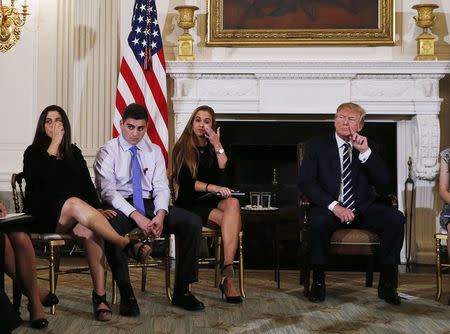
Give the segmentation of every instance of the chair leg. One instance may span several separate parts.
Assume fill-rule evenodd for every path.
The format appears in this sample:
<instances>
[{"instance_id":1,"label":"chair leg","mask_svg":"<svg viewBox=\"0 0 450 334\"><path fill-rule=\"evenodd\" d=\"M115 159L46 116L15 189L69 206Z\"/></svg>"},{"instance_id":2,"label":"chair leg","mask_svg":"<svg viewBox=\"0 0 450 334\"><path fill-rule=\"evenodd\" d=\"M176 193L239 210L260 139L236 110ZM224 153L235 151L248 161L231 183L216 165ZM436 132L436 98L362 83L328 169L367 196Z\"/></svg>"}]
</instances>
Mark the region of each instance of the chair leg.
<instances>
[{"instance_id":1,"label":"chair leg","mask_svg":"<svg viewBox=\"0 0 450 334\"><path fill-rule=\"evenodd\" d=\"M117 303L117 288L118 288L116 283L113 277L112 278L112 299L111 304L114 305Z\"/></svg>"},{"instance_id":2,"label":"chair leg","mask_svg":"<svg viewBox=\"0 0 450 334\"><path fill-rule=\"evenodd\" d=\"M216 241L216 251L215 258L216 256L215 271L215 283L214 287L217 288L218 288L220 279L220 269L222 258L221 260L222 244L222 239L221 235L218 235Z\"/></svg>"},{"instance_id":3,"label":"chair leg","mask_svg":"<svg viewBox=\"0 0 450 334\"><path fill-rule=\"evenodd\" d=\"M437 288L435 299L437 301L439 301L441 296L442 286L442 281L441 262L440 258L441 248L440 239L436 238L436 290Z\"/></svg>"},{"instance_id":4,"label":"chair leg","mask_svg":"<svg viewBox=\"0 0 450 334\"><path fill-rule=\"evenodd\" d=\"M304 286L304 290L303 294L307 297L309 295L310 283L310 256L308 240L308 231L304 227L300 232L299 236L300 238L300 259L301 263L300 268L299 283Z\"/></svg>"},{"instance_id":5,"label":"chair leg","mask_svg":"<svg viewBox=\"0 0 450 334\"><path fill-rule=\"evenodd\" d=\"M147 267L143 266L145 267L142 267L141 284L141 291L146 291L146 285L147 271Z\"/></svg>"},{"instance_id":6,"label":"chair leg","mask_svg":"<svg viewBox=\"0 0 450 334\"><path fill-rule=\"evenodd\" d=\"M366 282L365 286L368 287L372 287L373 285L373 280L374 262L374 257L373 255L369 255L367 259L366 278Z\"/></svg>"},{"instance_id":7,"label":"chair leg","mask_svg":"<svg viewBox=\"0 0 450 334\"><path fill-rule=\"evenodd\" d=\"M168 236L165 240L166 244L165 246L166 250L165 259L165 276L166 294L169 301L172 301L172 296L170 280L171 261L170 256L170 242L171 238L169 237Z\"/></svg>"},{"instance_id":8,"label":"chair leg","mask_svg":"<svg viewBox=\"0 0 450 334\"><path fill-rule=\"evenodd\" d=\"M244 272L243 253L243 233L242 230L239 234L239 243L238 247L239 255L239 283L240 293L243 298L245 298L244 283Z\"/></svg>"},{"instance_id":9,"label":"chair leg","mask_svg":"<svg viewBox=\"0 0 450 334\"><path fill-rule=\"evenodd\" d=\"M107 268L108 264L105 256L103 257L104 267L104 284L106 288L107 280L107 272L108 274Z\"/></svg>"},{"instance_id":10,"label":"chair leg","mask_svg":"<svg viewBox=\"0 0 450 334\"><path fill-rule=\"evenodd\" d=\"M50 243L49 250L50 250L49 259L49 284L50 292L54 294L56 289L55 265L55 249L54 245ZM50 312L53 316L55 313L55 305L53 305Z\"/></svg>"}]
</instances>

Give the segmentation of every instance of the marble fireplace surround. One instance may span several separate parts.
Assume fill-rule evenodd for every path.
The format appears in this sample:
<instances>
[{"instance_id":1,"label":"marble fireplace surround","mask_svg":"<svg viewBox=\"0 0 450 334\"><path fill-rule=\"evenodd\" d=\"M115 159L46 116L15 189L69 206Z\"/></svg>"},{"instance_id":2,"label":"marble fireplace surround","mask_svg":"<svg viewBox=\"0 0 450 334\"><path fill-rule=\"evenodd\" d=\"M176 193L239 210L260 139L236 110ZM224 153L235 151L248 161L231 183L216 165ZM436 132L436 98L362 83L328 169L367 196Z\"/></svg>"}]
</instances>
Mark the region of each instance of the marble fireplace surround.
<instances>
[{"instance_id":1,"label":"marble fireplace surround","mask_svg":"<svg viewBox=\"0 0 450 334\"><path fill-rule=\"evenodd\" d=\"M372 120L397 122L398 166L406 166L407 157L412 156L415 178L432 181L437 175L440 131L438 117L442 100L439 96L439 81L445 74L450 73L450 62L445 61L429 62L203 62L187 62L169 61L166 70L174 82L174 93L172 99L174 113L176 139L180 135L192 111L198 106L204 104L210 105L215 109L218 119L227 120L250 120L254 119L269 120L315 120L332 119L336 108L341 102L352 101L364 106L368 114L368 121ZM398 180L404 181L407 175L399 168Z\"/></svg>"},{"instance_id":2,"label":"marble fireplace surround","mask_svg":"<svg viewBox=\"0 0 450 334\"><path fill-rule=\"evenodd\" d=\"M192 62L168 61L167 70L174 89L172 99L175 135L178 139L192 112L197 106L205 104L213 107L219 120L240 120L303 121L332 120L336 108L340 103L350 101L358 103L366 109L368 115L367 121L375 121L397 122L397 194L402 212L404 184L408 174L407 165L408 158L412 156L413 166L413 176L421 192L416 201L416 208L432 206L434 181L439 169L438 158L440 146L440 127L438 117L443 99L439 97L439 80L450 73L450 62L446 61L415 62L411 61L353 62L223 62L198 61ZM425 240L416 241L417 247L424 253L414 255L428 262L432 255L433 248L428 231L423 231ZM428 225L429 217L415 217ZM432 217L436 220L437 212Z\"/></svg>"}]
</instances>

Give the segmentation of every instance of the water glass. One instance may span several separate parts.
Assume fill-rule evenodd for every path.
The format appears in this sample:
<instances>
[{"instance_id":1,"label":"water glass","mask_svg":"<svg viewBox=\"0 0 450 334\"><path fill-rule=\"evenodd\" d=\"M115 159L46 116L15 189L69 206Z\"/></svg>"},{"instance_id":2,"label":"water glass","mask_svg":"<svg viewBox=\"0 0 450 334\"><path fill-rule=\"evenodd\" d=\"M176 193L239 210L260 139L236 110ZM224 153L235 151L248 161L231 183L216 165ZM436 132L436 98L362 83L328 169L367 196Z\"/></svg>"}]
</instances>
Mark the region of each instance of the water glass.
<instances>
[{"instance_id":1,"label":"water glass","mask_svg":"<svg viewBox=\"0 0 450 334\"><path fill-rule=\"evenodd\" d=\"M271 197L271 193L269 192L261 192L261 197L262 207L265 208L270 208Z\"/></svg>"},{"instance_id":2,"label":"water glass","mask_svg":"<svg viewBox=\"0 0 450 334\"><path fill-rule=\"evenodd\" d=\"M250 205L255 208L260 206L260 193L258 192L250 192Z\"/></svg>"}]
</instances>

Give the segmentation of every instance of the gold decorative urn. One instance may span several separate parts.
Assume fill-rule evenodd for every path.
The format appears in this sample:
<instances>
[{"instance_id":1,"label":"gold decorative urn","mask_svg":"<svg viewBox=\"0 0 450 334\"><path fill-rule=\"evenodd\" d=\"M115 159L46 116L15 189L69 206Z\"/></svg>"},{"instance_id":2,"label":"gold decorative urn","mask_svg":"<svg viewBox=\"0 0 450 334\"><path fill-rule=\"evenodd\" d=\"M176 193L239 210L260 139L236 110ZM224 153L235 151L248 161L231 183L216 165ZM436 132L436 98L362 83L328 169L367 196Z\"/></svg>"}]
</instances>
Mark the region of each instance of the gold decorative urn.
<instances>
[{"instance_id":1,"label":"gold decorative urn","mask_svg":"<svg viewBox=\"0 0 450 334\"><path fill-rule=\"evenodd\" d=\"M417 44L418 54L415 58L415 60L438 60L434 53L434 44L435 36L429 33L428 29L434 25L436 17L433 13L433 10L439 7L438 5L434 4L419 4L412 7L412 8L417 10L418 14L418 17L414 16L415 21L417 26L423 28L423 33L418 36L417 40Z\"/></svg>"},{"instance_id":2,"label":"gold decorative urn","mask_svg":"<svg viewBox=\"0 0 450 334\"><path fill-rule=\"evenodd\" d=\"M193 53L193 37L189 33L189 29L195 26L195 22L197 19L197 17L194 18L194 11L200 9L196 6L188 5L174 7L178 10L180 16L177 22L180 28L184 29L184 34L179 37L179 52L176 60L191 61L195 60Z\"/></svg>"}]
</instances>

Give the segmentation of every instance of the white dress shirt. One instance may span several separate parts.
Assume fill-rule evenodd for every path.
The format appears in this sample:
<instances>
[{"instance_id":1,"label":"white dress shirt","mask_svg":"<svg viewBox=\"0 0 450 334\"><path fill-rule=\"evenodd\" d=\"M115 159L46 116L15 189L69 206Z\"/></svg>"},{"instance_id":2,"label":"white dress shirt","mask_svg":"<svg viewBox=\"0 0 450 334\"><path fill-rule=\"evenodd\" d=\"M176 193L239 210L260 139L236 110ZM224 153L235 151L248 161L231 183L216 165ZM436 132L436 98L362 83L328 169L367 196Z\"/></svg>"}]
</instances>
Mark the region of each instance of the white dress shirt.
<instances>
[{"instance_id":1,"label":"white dress shirt","mask_svg":"<svg viewBox=\"0 0 450 334\"><path fill-rule=\"evenodd\" d=\"M125 199L133 196L132 172L132 152L129 150L132 145L125 140L121 134L119 137L112 139L99 149L94 163L95 179L97 190L102 201L121 211L128 217L136 209L129 203ZM165 161L159 146L151 143L145 136L137 145L137 157L141 168L142 174L141 180L142 184L143 198L145 199L154 198L155 214L162 209L168 212L170 193L166 171Z\"/></svg>"},{"instance_id":2,"label":"white dress shirt","mask_svg":"<svg viewBox=\"0 0 450 334\"><path fill-rule=\"evenodd\" d=\"M342 201L342 196L343 182L342 178L343 160L344 148L345 150L344 144L346 144L346 142L335 133L335 134L337 145L339 152L340 163L341 173L341 180L340 191L338 201L334 201L332 202L328 205L328 209L332 212L335 206L335 205ZM361 163L365 163L368 159L369 158L371 153L371 149L369 148L366 152L362 153L360 153L358 157L361 162ZM352 153L353 147L351 141L347 143L350 145L349 150L349 154L350 162L352 159Z\"/></svg>"}]
</instances>

